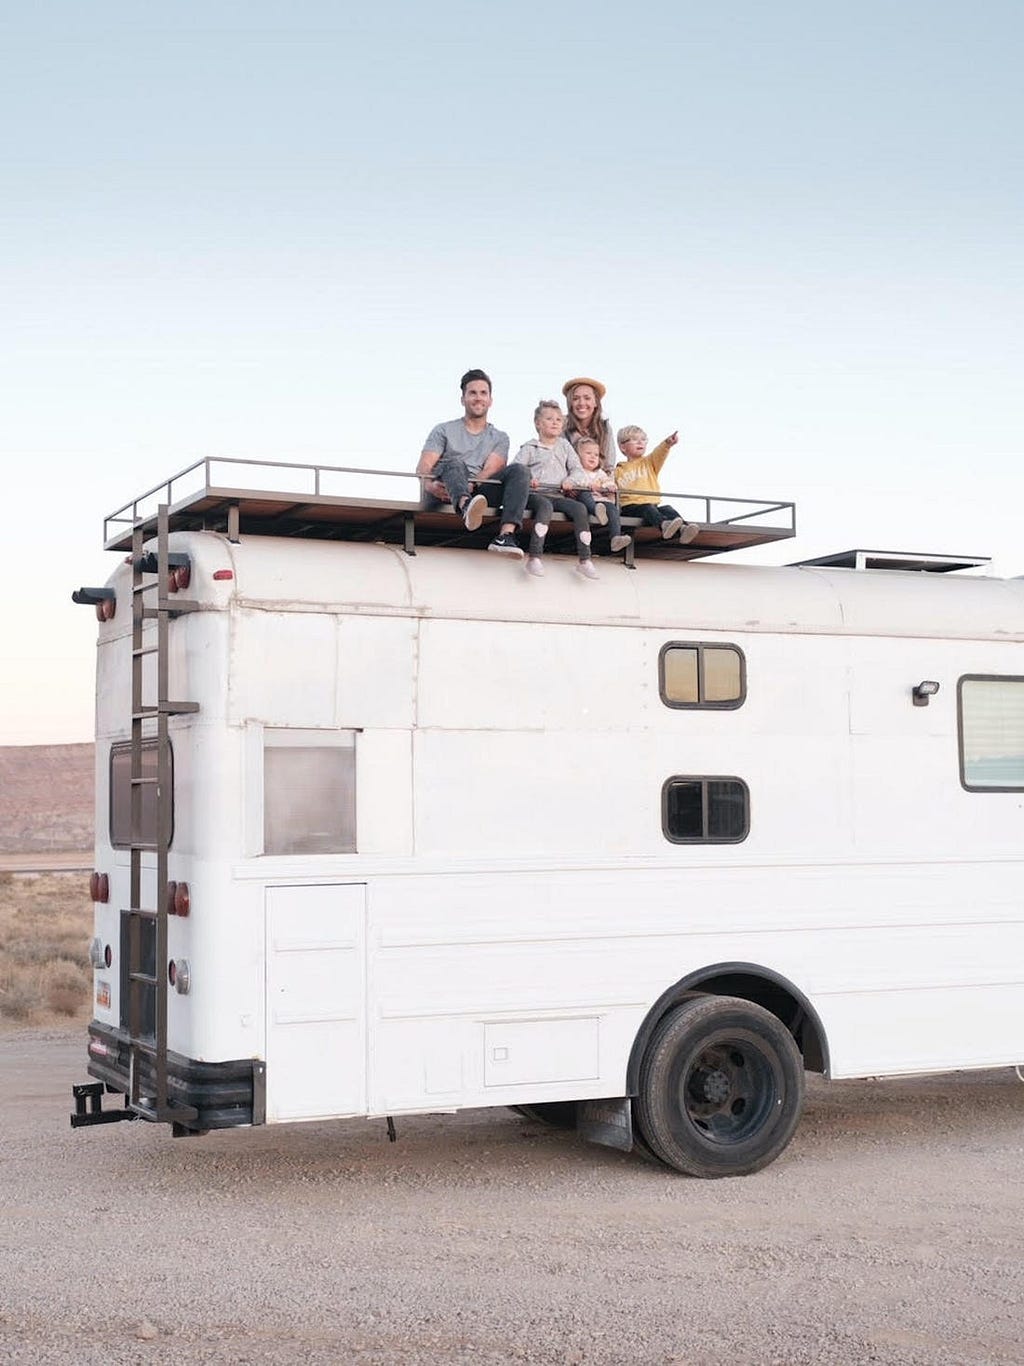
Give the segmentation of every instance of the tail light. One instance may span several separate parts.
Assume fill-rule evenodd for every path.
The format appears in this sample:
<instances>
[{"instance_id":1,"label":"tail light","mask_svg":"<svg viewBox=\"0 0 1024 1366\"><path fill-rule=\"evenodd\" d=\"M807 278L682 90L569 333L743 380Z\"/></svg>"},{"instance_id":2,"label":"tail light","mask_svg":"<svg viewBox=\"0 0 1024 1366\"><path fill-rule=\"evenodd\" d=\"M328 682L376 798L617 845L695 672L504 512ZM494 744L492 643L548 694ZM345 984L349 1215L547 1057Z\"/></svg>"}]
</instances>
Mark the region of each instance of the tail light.
<instances>
[{"instance_id":1,"label":"tail light","mask_svg":"<svg viewBox=\"0 0 1024 1366\"><path fill-rule=\"evenodd\" d=\"M90 898L95 903L106 904L109 900L109 879L107 874L93 871L90 877Z\"/></svg>"},{"instance_id":2,"label":"tail light","mask_svg":"<svg viewBox=\"0 0 1024 1366\"><path fill-rule=\"evenodd\" d=\"M166 908L168 915L176 915L182 917L188 917L190 910L190 892L189 885L184 882L169 882L167 887Z\"/></svg>"},{"instance_id":3,"label":"tail light","mask_svg":"<svg viewBox=\"0 0 1024 1366\"><path fill-rule=\"evenodd\" d=\"M175 567L172 573L171 578L174 589L179 590L185 590L190 586L191 570L189 563Z\"/></svg>"}]
</instances>

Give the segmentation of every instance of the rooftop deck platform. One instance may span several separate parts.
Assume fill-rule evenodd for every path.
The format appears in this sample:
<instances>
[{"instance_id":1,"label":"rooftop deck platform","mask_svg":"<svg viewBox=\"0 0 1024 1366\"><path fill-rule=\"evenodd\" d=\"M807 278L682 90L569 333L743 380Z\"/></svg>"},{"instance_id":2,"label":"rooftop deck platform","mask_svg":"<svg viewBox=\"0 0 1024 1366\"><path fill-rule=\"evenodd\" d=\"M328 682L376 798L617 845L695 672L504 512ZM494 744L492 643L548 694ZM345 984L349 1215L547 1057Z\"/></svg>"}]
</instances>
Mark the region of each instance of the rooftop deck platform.
<instances>
[{"instance_id":1,"label":"rooftop deck platform","mask_svg":"<svg viewBox=\"0 0 1024 1366\"><path fill-rule=\"evenodd\" d=\"M412 554L416 546L433 545L484 548L497 532L497 509L492 506L480 530L470 533L452 510L423 511L420 481L414 473L319 465L206 458L148 490L104 519L104 545L110 550L130 550L133 527L140 525L147 534L156 532L158 507L167 504L171 530L217 530L234 539L247 535L376 541L401 545ZM688 545L663 540L658 529L641 526L623 510L623 527L633 535L635 556L688 560L794 537L795 504L786 502L665 491L660 499L675 506L685 519L701 525L698 537ZM548 533L547 551L572 551L572 525L557 513ZM595 527L595 547L600 551L606 533Z\"/></svg>"}]
</instances>

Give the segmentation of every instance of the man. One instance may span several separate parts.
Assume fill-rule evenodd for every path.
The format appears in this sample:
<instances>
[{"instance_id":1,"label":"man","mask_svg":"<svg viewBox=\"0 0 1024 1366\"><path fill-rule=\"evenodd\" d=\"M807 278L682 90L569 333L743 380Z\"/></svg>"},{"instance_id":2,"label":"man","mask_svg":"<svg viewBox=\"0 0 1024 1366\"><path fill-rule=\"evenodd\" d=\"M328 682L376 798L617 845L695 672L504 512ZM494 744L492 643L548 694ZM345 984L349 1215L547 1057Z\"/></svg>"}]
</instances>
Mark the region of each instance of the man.
<instances>
[{"instance_id":1,"label":"man","mask_svg":"<svg viewBox=\"0 0 1024 1366\"><path fill-rule=\"evenodd\" d=\"M415 471L424 482L424 507L431 511L449 499L470 532L479 529L489 500L478 488L483 483L498 485L501 491L501 524L498 536L488 545L488 550L520 557L524 555L514 536L522 523L529 491L529 473L524 465L507 465L509 437L486 420L492 401L491 379L482 369L471 369L462 376L460 383L464 417L436 425L430 432Z\"/></svg>"}]
</instances>

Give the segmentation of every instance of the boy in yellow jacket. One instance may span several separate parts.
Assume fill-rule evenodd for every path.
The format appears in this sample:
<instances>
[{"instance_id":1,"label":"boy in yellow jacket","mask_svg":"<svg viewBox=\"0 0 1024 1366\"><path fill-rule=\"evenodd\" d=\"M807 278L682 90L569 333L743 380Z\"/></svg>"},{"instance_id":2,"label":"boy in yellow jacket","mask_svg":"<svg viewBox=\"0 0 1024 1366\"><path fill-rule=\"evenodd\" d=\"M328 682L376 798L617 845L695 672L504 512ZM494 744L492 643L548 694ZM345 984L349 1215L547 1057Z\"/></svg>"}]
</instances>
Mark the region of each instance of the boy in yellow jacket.
<instances>
[{"instance_id":1,"label":"boy in yellow jacket","mask_svg":"<svg viewBox=\"0 0 1024 1366\"><path fill-rule=\"evenodd\" d=\"M678 535L683 545L692 542L700 532L695 523L687 523L674 508L659 501L660 488L658 475L671 449L678 441L678 432L674 432L664 439L650 454L646 456L647 434L639 426L629 425L618 430L617 441L625 460L617 465L614 472L623 513L628 516L639 516L646 525L660 527L663 539L669 539Z\"/></svg>"}]
</instances>

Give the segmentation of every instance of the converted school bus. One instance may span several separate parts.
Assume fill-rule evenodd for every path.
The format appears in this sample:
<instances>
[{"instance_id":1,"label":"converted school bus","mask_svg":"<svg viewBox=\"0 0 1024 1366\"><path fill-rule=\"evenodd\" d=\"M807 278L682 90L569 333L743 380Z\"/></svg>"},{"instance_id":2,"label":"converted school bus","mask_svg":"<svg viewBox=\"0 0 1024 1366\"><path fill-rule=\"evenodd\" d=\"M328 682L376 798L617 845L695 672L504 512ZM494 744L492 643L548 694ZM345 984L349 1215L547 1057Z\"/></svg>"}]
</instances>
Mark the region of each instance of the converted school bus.
<instances>
[{"instance_id":1,"label":"converted school bus","mask_svg":"<svg viewBox=\"0 0 1024 1366\"><path fill-rule=\"evenodd\" d=\"M448 513L419 514L416 503L329 495L320 469L312 493L243 491L226 462L203 462L187 497L165 485L156 516L138 501L107 521L107 546L129 552L105 588L75 594L97 608L95 967L87 1085L76 1088L76 1125L143 1116L188 1134L226 1126L509 1106L576 1123L584 1135L623 1148L641 1144L677 1170L707 1177L756 1171L786 1147L800 1117L805 1069L840 1078L1002 1067L1024 1060L1024 583L934 572L958 561L889 557L890 569L816 564L771 568L708 561L713 552L792 534L791 504L751 505L729 519L706 499L701 537L685 548L638 535L635 568L599 557L600 584L573 575L567 528L552 527L546 579L533 581ZM103 1090L124 1092L124 1109L103 1110Z\"/></svg>"}]
</instances>

